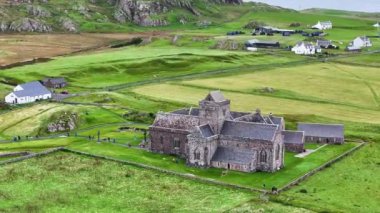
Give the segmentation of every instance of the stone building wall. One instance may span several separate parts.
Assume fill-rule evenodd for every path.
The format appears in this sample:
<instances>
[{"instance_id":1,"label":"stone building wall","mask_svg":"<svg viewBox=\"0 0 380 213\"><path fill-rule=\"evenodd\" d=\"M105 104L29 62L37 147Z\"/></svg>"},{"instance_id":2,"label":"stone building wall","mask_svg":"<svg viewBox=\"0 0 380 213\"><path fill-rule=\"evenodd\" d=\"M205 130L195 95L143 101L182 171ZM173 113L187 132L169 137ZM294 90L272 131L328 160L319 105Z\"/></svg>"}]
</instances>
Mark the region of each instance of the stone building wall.
<instances>
[{"instance_id":1,"label":"stone building wall","mask_svg":"<svg viewBox=\"0 0 380 213\"><path fill-rule=\"evenodd\" d=\"M223 124L226 119L230 117L230 101L226 100L222 102L216 102L208 101L202 100L204 101L201 101L199 105L200 105L199 116L201 125L202 124L210 124L210 125L213 130L215 134L219 134L222 128Z\"/></svg>"},{"instance_id":2,"label":"stone building wall","mask_svg":"<svg viewBox=\"0 0 380 213\"><path fill-rule=\"evenodd\" d=\"M176 130L164 128L156 127L151 127L149 130L150 134L151 146L151 150L154 152L168 154L174 154L182 157L186 157L188 152L187 147L188 140L187 139L187 135L191 133L190 132L183 130ZM180 147L175 147L178 143Z\"/></svg>"},{"instance_id":3,"label":"stone building wall","mask_svg":"<svg viewBox=\"0 0 380 213\"><path fill-rule=\"evenodd\" d=\"M338 144L343 144L344 142L344 138L325 137L317 137L309 136L305 136L305 142L317 143L321 143Z\"/></svg>"},{"instance_id":4,"label":"stone building wall","mask_svg":"<svg viewBox=\"0 0 380 213\"><path fill-rule=\"evenodd\" d=\"M251 170L256 170L272 172L276 171L277 167L282 168L279 166L283 165L283 153L280 152L280 156L278 165L275 161L274 150L274 146L273 142L260 140L255 140L244 138L237 138L226 136L220 135L219 145L222 146L247 150L252 150L257 158L254 165L253 164ZM261 162L260 158L261 155L266 156L265 161ZM279 149L282 149L281 145ZM228 167L223 167L226 168Z\"/></svg>"},{"instance_id":5,"label":"stone building wall","mask_svg":"<svg viewBox=\"0 0 380 213\"><path fill-rule=\"evenodd\" d=\"M213 161L212 163L211 161L211 166L217 168L232 170L240 171L245 172L253 172L255 171L255 167L251 164L245 164L229 163L217 161Z\"/></svg>"},{"instance_id":6,"label":"stone building wall","mask_svg":"<svg viewBox=\"0 0 380 213\"><path fill-rule=\"evenodd\" d=\"M190 165L204 167L209 167L211 164L211 160L217 148L218 144L218 136L214 136L210 138L203 138L199 137L196 135L189 135L188 138L188 146L189 152L187 159L187 163ZM197 154L199 155L199 159L195 159Z\"/></svg>"},{"instance_id":7,"label":"stone building wall","mask_svg":"<svg viewBox=\"0 0 380 213\"><path fill-rule=\"evenodd\" d=\"M304 151L304 144L290 143L286 143L285 145L285 149L290 152L299 153L305 152Z\"/></svg>"}]
</instances>

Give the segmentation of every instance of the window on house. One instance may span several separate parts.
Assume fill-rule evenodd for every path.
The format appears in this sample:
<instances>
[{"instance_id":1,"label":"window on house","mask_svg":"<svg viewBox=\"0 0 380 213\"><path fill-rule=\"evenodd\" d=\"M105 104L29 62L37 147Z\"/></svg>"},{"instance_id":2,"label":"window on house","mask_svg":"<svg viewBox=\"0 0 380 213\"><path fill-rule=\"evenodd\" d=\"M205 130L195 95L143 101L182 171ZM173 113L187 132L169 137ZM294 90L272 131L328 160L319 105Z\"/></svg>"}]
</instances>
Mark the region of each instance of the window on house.
<instances>
[{"instance_id":1,"label":"window on house","mask_svg":"<svg viewBox=\"0 0 380 213\"><path fill-rule=\"evenodd\" d=\"M163 139L163 138L164 137L160 136L160 142L162 146L164 142Z\"/></svg>"},{"instance_id":2,"label":"window on house","mask_svg":"<svg viewBox=\"0 0 380 213\"><path fill-rule=\"evenodd\" d=\"M276 155L276 160L279 160L280 154L280 146L281 145L277 144Z\"/></svg>"},{"instance_id":3,"label":"window on house","mask_svg":"<svg viewBox=\"0 0 380 213\"><path fill-rule=\"evenodd\" d=\"M263 163L267 162L267 154L265 150L262 150L260 153L260 162L264 162Z\"/></svg>"},{"instance_id":4,"label":"window on house","mask_svg":"<svg viewBox=\"0 0 380 213\"><path fill-rule=\"evenodd\" d=\"M173 147L175 148L179 148L180 146L180 142L179 138L174 138L173 143Z\"/></svg>"}]
</instances>

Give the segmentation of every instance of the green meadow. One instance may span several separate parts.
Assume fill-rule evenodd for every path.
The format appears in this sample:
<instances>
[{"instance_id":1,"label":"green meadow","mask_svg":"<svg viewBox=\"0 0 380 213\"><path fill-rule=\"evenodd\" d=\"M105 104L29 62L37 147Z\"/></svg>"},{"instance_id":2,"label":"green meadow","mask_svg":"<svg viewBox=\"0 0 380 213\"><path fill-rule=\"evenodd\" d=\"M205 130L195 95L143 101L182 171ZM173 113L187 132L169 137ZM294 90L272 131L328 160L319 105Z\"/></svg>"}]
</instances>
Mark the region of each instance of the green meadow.
<instances>
[{"instance_id":1,"label":"green meadow","mask_svg":"<svg viewBox=\"0 0 380 213\"><path fill-rule=\"evenodd\" d=\"M78 94L61 102L45 102L3 109L0 113L0 140L11 140L16 136L21 136L21 142L0 143L0 153L23 151L38 152L57 147L67 147L71 149L157 167L172 171L244 186L267 190L284 185L358 145L358 142L366 142L365 146L354 153L279 195L266 195L206 184L157 172L97 159L61 152L0 167L0 212L110 212L114 211L141 212L358 212L377 212L380 189L378 166L380 133L380 69L379 53L368 52L380 49L380 39L373 38L374 47L364 49L361 53L347 53L342 50L355 37L365 35L376 35L376 30L372 26L376 20L376 15L328 10L310 10L298 12L253 4L238 6L207 7L197 1L202 12L209 12L212 23L209 27L196 27L194 18L186 25L176 24L155 29L166 33L145 44L114 49L104 49L87 53L55 58L48 62L6 69L0 72L0 98L10 92L15 84L41 79L47 76L63 76L70 84L65 90ZM260 172L251 174L217 169L203 169L188 167L183 159L177 160L174 156L157 154L134 148L128 148L128 143L136 147L144 138L143 132L121 131L121 127L135 127L147 129L158 111L170 111L180 108L194 106L212 90L221 90L230 101L232 110L254 112L258 107L266 114L271 112L285 118L287 129L296 129L297 122L344 123L347 143L340 146L328 145L303 158L295 157L295 153L286 153L285 168L273 174ZM231 39L241 43L253 38L243 26L251 21L257 21L280 28L289 28L290 23L299 22L301 26L293 29L306 29L318 21L331 20L335 27L327 32L326 38L340 45L341 50L327 51L333 55L316 57L298 56L286 50L260 50L254 53L241 50L216 49L215 44L222 40ZM27 141L25 136L52 136L47 130L47 125L62 113L76 113L79 117L76 129L70 132L70 137L61 137L32 141ZM153 29L112 23L97 23L94 17L86 21L76 13L69 12L69 16L80 23L85 32L114 31L149 31ZM300 35L286 37L276 36L256 36L261 40L279 40L284 47L306 39ZM247 34L232 37L225 34L232 30L243 30ZM182 9L170 14L168 19L175 20ZM306 144L307 149L318 149L319 144ZM98 131L103 142L97 143ZM116 139L115 143L105 142L109 139ZM177 41L173 41L174 35L180 35ZM87 136L94 136L96 140L89 140Z\"/></svg>"},{"instance_id":2,"label":"green meadow","mask_svg":"<svg viewBox=\"0 0 380 213\"><path fill-rule=\"evenodd\" d=\"M228 211L243 202L256 200L254 209L269 209L276 208L276 212L285 211L293 208L271 203L260 202L257 194L204 184L164 174L116 163L89 158L66 153L58 153L49 156L33 159L18 163L0 167L0 192L2 199L0 206L0 211L11 212L55 212L59 211L74 212L82 211L111 212L117 211L140 212L191 212Z\"/></svg>"}]
</instances>

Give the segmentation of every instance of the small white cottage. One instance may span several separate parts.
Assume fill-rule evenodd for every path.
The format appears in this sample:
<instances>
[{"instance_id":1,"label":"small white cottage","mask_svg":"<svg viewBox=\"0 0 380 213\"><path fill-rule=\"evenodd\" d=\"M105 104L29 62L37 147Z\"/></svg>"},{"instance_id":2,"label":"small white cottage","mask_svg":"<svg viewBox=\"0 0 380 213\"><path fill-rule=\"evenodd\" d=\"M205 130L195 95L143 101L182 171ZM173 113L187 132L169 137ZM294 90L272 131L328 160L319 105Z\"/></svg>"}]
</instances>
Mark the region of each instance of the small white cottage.
<instances>
[{"instance_id":1,"label":"small white cottage","mask_svg":"<svg viewBox=\"0 0 380 213\"><path fill-rule=\"evenodd\" d=\"M365 47L371 47L372 45L372 43L368 37L365 36L361 36L356 38L350 43L348 48L352 48L359 49Z\"/></svg>"},{"instance_id":2,"label":"small white cottage","mask_svg":"<svg viewBox=\"0 0 380 213\"><path fill-rule=\"evenodd\" d=\"M333 27L333 25L331 21L327 21L321 22L319 21L316 25L312 26L312 29L316 29L323 30L332 29Z\"/></svg>"},{"instance_id":3,"label":"small white cottage","mask_svg":"<svg viewBox=\"0 0 380 213\"><path fill-rule=\"evenodd\" d=\"M39 100L44 100L49 99L52 97L52 93L38 81L34 81L28 83L17 85L12 92L5 97L5 102L11 104L23 104L35 102Z\"/></svg>"},{"instance_id":4,"label":"small white cottage","mask_svg":"<svg viewBox=\"0 0 380 213\"><path fill-rule=\"evenodd\" d=\"M301 55L311 55L322 52L321 51L321 48L312 44L313 43L305 42L300 42L290 50L296 54Z\"/></svg>"}]
</instances>

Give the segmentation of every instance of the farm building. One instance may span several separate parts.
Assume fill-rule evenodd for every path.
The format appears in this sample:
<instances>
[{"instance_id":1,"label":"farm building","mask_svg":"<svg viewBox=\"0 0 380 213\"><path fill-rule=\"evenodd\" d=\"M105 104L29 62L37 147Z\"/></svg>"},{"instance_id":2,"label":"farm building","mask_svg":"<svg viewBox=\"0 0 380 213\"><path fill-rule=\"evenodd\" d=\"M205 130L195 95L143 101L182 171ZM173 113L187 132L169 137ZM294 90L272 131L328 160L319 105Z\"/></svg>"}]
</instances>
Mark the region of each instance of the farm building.
<instances>
[{"instance_id":1,"label":"farm building","mask_svg":"<svg viewBox=\"0 0 380 213\"><path fill-rule=\"evenodd\" d=\"M298 131L303 131L305 135L305 141L308 142L324 143L339 144L343 144L344 142L344 126L340 124L315 124L303 123L299 123L298 126Z\"/></svg>"},{"instance_id":2,"label":"farm building","mask_svg":"<svg viewBox=\"0 0 380 213\"><path fill-rule=\"evenodd\" d=\"M290 50L296 54L301 55L311 55L322 52L321 51L321 48L312 44L313 43L305 42L300 42Z\"/></svg>"},{"instance_id":3,"label":"farm building","mask_svg":"<svg viewBox=\"0 0 380 213\"><path fill-rule=\"evenodd\" d=\"M256 39L252 39L252 40L247 41L245 45L247 46L245 47L265 48L278 48L280 47L280 43L276 41L260 41Z\"/></svg>"},{"instance_id":4,"label":"farm building","mask_svg":"<svg viewBox=\"0 0 380 213\"><path fill-rule=\"evenodd\" d=\"M334 49L335 47L335 45L333 45L331 40L317 40L316 46L320 47L321 48L325 48L325 49L333 47Z\"/></svg>"},{"instance_id":5,"label":"farm building","mask_svg":"<svg viewBox=\"0 0 380 213\"><path fill-rule=\"evenodd\" d=\"M364 36L361 36L356 38L348 45L347 49L360 49L366 47L371 47L372 45L372 43L368 37Z\"/></svg>"},{"instance_id":6,"label":"farm building","mask_svg":"<svg viewBox=\"0 0 380 213\"><path fill-rule=\"evenodd\" d=\"M333 25L331 21L327 21L321 22L320 20L317 24L312 26L312 29L317 29L321 30L332 29L333 27Z\"/></svg>"},{"instance_id":7,"label":"farm building","mask_svg":"<svg viewBox=\"0 0 380 213\"><path fill-rule=\"evenodd\" d=\"M288 151L292 152L301 153L305 151L304 144L304 132L302 131L283 131L282 133L284 137L285 149Z\"/></svg>"},{"instance_id":8,"label":"farm building","mask_svg":"<svg viewBox=\"0 0 380 213\"><path fill-rule=\"evenodd\" d=\"M54 77L56 78L52 77L54 78L46 78L42 80L42 84L46 87L51 88L62 88L67 86L67 82L66 82L65 78L61 77Z\"/></svg>"},{"instance_id":9,"label":"farm building","mask_svg":"<svg viewBox=\"0 0 380 213\"><path fill-rule=\"evenodd\" d=\"M380 26L380 22L377 23L372 26L377 27L379 28Z\"/></svg>"},{"instance_id":10,"label":"farm building","mask_svg":"<svg viewBox=\"0 0 380 213\"><path fill-rule=\"evenodd\" d=\"M5 97L5 102L11 104L23 104L35 102L39 100L44 100L49 99L52 97L52 93L38 81L33 81L35 82L31 82L23 84L17 85L12 92Z\"/></svg>"},{"instance_id":11,"label":"farm building","mask_svg":"<svg viewBox=\"0 0 380 213\"><path fill-rule=\"evenodd\" d=\"M252 33L260 33L262 32L266 34L271 33L285 33L294 34L295 32L294 30L282 29L277 28L269 26L262 26L264 27L260 27L256 28L254 32Z\"/></svg>"}]
</instances>

